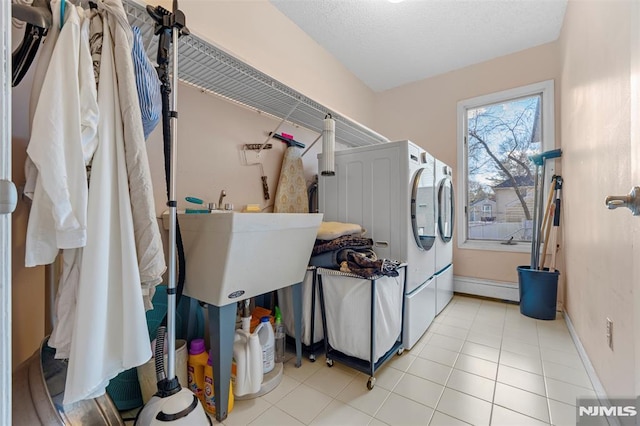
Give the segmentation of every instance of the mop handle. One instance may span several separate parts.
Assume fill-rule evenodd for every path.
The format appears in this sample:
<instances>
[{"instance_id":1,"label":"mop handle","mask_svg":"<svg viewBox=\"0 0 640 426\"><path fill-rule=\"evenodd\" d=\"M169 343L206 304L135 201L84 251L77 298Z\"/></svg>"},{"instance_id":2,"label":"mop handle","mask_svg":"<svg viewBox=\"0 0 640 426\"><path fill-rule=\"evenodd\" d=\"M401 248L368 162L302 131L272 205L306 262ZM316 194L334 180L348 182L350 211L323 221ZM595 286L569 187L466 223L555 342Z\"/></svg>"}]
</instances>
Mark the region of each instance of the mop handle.
<instances>
[{"instance_id":1,"label":"mop handle","mask_svg":"<svg viewBox=\"0 0 640 426\"><path fill-rule=\"evenodd\" d=\"M553 227L558 227L560 224L561 199L561 193L563 182L562 176L556 176L555 186L556 194L555 207Z\"/></svg>"},{"instance_id":2,"label":"mop handle","mask_svg":"<svg viewBox=\"0 0 640 426\"><path fill-rule=\"evenodd\" d=\"M553 150L547 151L537 154L533 155L529 157L534 163L537 166L542 166L545 160L550 159L561 157L562 153L561 149L555 149Z\"/></svg>"}]
</instances>

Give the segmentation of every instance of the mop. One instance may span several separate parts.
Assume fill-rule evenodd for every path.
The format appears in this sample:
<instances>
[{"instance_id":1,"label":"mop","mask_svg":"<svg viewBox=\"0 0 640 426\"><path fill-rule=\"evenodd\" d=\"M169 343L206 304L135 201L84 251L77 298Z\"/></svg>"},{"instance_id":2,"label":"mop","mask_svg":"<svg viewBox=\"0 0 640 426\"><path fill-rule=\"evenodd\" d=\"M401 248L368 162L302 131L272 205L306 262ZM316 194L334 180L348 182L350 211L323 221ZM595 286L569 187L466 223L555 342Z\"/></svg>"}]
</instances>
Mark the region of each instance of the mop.
<instances>
[{"instance_id":1,"label":"mop","mask_svg":"<svg viewBox=\"0 0 640 426\"><path fill-rule=\"evenodd\" d=\"M556 199L554 205L554 213L553 230L552 237L550 245L551 251L551 260L549 269L553 273L556 269L556 256L558 249L557 241L557 237L558 229L560 225L561 201L561 195L563 180L561 176L557 176L555 183Z\"/></svg>"},{"instance_id":2,"label":"mop","mask_svg":"<svg viewBox=\"0 0 640 426\"><path fill-rule=\"evenodd\" d=\"M546 167L546 160L561 157L562 153L561 149L556 149L531 156L530 158L536 166L534 189L534 207L533 230L532 238L531 261L530 268L533 270L538 269L540 257L541 235L542 232L540 219L542 218L543 206L544 179ZM542 180L540 180L540 167L542 167Z\"/></svg>"}]
</instances>

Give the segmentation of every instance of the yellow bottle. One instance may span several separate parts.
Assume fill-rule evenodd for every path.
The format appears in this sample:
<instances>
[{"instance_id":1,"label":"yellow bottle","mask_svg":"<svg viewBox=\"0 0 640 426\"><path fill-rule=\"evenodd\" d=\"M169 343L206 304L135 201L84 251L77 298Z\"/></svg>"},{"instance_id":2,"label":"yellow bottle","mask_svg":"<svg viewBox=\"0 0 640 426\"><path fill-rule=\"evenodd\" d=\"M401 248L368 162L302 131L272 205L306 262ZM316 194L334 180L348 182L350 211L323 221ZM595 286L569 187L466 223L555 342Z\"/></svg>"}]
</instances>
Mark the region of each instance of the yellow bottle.
<instances>
[{"instance_id":1,"label":"yellow bottle","mask_svg":"<svg viewBox=\"0 0 640 426\"><path fill-rule=\"evenodd\" d=\"M215 405L214 382L211 360L209 359L205 367L204 372L204 406L205 410L212 414L216 413ZM228 403L227 411L229 414L232 410L234 403L233 385L230 380L229 386Z\"/></svg>"},{"instance_id":2,"label":"yellow bottle","mask_svg":"<svg viewBox=\"0 0 640 426\"><path fill-rule=\"evenodd\" d=\"M193 339L190 344L188 362L187 360L188 383L188 387L204 404L204 371L207 365L208 357L205 347L204 339Z\"/></svg>"}]
</instances>

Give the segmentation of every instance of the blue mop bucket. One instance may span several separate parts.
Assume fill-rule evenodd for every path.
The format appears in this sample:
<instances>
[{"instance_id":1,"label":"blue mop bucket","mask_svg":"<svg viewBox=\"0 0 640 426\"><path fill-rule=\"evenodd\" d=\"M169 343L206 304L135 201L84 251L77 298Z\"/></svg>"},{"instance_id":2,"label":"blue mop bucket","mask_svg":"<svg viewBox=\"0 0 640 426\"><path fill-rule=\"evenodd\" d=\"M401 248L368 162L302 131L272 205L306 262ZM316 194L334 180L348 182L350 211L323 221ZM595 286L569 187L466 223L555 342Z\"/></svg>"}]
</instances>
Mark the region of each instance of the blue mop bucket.
<instances>
[{"instance_id":1,"label":"blue mop bucket","mask_svg":"<svg viewBox=\"0 0 640 426\"><path fill-rule=\"evenodd\" d=\"M519 289L520 301L520 311L523 315L537 319L546 320L554 320L556 316L557 294L559 271L549 272L548 267L543 270L533 270L528 266L518 266Z\"/></svg>"}]
</instances>

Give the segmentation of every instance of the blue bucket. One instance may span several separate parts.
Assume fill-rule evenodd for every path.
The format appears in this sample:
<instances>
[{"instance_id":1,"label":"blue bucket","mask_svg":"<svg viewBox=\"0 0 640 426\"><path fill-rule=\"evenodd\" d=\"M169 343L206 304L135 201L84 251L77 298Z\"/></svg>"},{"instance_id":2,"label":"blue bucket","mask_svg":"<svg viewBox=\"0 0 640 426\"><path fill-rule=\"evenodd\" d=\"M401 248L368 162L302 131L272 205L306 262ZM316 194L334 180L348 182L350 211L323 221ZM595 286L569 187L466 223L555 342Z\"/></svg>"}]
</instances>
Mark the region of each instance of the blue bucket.
<instances>
[{"instance_id":1,"label":"blue bucket","mask_svg":"<svg viewBox=\"0 0 640 426\"><path fill-rule=\"evenodd\" d=\"M548 267L543 270L531 270L529 266L517 266L519 282L520 311L523 315L537 319L546 320L554 320L556 316L557 294L559 271L549 272Z\"/></svg>"}]
</instances>

